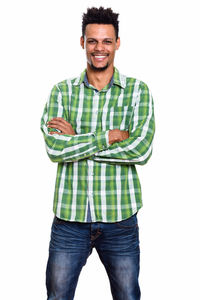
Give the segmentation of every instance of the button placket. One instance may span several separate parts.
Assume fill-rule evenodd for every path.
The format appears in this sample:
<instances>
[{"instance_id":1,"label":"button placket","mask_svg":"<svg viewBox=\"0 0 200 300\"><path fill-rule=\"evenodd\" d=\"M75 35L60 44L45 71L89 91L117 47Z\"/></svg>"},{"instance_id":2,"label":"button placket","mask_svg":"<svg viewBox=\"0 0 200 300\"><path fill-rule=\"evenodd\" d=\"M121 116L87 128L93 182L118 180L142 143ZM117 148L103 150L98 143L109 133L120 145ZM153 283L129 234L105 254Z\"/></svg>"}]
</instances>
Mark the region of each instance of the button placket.
<instances>
[{"instance_id":1,"label":"button placket","mask_svg":"<svg viewBox=\"0 0 200 300\"><path fill-rule=\"evenodd\" d=\"M91 218L93 219L95 218L94 214L92 210L94 200L93 202L93 174L94 176L93 167L93 161L89 160L87 161L88 165L88 191L87 189L88 195L88 199L90 206Z\"/></svg>"},{"instance_id":2,"label":"button placket","mask_svg":"<svg viewBox=\"0 0 200 300\"><path fill-rule=\"evenodd\" d=\"M99 93L97 93L94 91L93 103L92 112L92 122L91 131L94 132L96 131L97 127L98 112L99 100Z\"/></svg>"}]
</instances>

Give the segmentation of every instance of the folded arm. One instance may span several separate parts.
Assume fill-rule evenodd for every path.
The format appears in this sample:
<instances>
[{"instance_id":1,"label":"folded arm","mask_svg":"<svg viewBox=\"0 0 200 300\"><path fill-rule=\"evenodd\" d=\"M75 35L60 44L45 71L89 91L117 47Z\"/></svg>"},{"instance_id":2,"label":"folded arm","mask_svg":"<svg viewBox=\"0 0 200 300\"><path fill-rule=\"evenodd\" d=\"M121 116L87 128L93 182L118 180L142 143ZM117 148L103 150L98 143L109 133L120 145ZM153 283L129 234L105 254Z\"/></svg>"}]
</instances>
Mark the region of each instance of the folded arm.
<instances>
[{"instance_id":1,"label":"folded arm","mask_svg":"<svg viewBox=\"0 0 200 300\"><path fill-rule=\"evenodd\" d=\"M140 88L138 96L133 112L129 128L129 138L117 143L112 144L108 149L95 153L92 158L96 161L102 162L106 162L116 164L127 164L125 165L138 164L143 165L148 161L151 156L152 152L152 143L154 135L155 130L154 111L153 99L147 85L142 82L140 85Z\"/></svg>"},{"instance_id":2,"label":"folded arm","mask_svg":"<svg viewBox=\"0 0 200 300\"><path fill-rule=\"evenodd\" d=\"M109 130L101 132L96 132L84 134L78 134L76 136L74 131L70 124L67 121L69 131L65 131L69 134L63 134L62 130L56 129L56 124L53 128L53 124L47 122L58 119L57 121L62 118L66 121L67 117L62 104L62 96L61 92L57 86L54 86L52 90L49 98L46 104L43 115L41 121L41 129L43 133L46 146L47 153L50 158L53 162L68 162L77 161L81 159L87 158L100 151L109 147L109 143L108 136Z\"/></svg>"}]
</instances>

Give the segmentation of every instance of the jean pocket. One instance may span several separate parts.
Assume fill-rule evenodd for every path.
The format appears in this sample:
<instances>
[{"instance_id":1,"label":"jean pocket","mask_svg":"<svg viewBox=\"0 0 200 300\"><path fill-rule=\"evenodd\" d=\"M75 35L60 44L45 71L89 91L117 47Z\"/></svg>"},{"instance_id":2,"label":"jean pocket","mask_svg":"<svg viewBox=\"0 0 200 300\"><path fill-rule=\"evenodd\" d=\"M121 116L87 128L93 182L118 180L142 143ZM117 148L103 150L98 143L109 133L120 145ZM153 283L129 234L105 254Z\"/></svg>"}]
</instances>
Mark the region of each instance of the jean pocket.
<instances>
[{"instance_id":1,"label":"jean pocket","mask_svg":"<svg viewBox=\"0 0 200 300\"><path fill-rule=\"evenodd\" d=\"M138 223L136 214L133 215L127 219L117 222L116 223L116 224L118 227L126 229L127 227L127 229L130 228L138 228Z\"/></svg>"}]
</instances>

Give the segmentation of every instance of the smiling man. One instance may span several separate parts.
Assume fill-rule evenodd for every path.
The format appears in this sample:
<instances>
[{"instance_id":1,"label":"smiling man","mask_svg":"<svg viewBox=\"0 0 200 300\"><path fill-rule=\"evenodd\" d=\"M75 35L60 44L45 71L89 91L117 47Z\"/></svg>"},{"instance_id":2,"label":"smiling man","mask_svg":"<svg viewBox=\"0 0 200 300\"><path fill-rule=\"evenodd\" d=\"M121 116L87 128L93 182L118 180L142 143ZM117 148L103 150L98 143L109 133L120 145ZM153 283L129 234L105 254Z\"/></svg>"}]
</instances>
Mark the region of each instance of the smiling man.
<instances>
[{"instance_id":1,"label":"smiling man","mask_svg":"<svg viewBox=\"0 0 200 300\"><path fill-rule=\"evenodd\" d=\"M115 52L120 46L120 39L118 36L116 39L115 31L113 25L109 24L88 24L85 30L85 39L83 35L81 38L81 45L83 49L86 45L86 51L88 67L94 71L98 71L98 72L102 71L109 70L112 77Z\"/></svg>"},{"instance_id":2,"label":"smiling man","mask_svg":"<svg viewBox=\"0 0 200 300\"><path fill-rule=\"evenodd\" d=\"M112 296L114 300L139 300L141 294L138 280L140 260L139 231L137 213L142 206L141 189L135 165L144 165L152 155L152 144L155 128L154 120L153 101L150 91L144 82L121 74L114 65L115 52L119 49L120 41L118 34L118 15L109 8L88 8L87 13L83 14L81 44L86 53L87 67L77 78L65 80L57 84L53 87L46 105L41 122L41 129L44 135L48 155L52 161L58 163L53 210L55 215L52 223L48 262L46 272L46 281L48 300L73 300L80 273L94 247L109 277Z\"/></svg>"}]
</instances>

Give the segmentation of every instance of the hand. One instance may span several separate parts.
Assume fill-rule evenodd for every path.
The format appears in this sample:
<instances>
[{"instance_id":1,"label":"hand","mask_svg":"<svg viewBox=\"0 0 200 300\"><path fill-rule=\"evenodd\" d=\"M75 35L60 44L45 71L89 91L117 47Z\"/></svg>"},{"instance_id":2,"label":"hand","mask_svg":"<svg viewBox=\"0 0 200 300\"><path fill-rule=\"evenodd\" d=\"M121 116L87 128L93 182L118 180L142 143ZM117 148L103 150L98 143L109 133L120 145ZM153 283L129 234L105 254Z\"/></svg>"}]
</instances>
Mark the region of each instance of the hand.
<instances>
[{"instance_id":1,"label":"hand","mask_svg":"<svg viewBox=\"0 0 200 300\"><path fill-rule=\"evenodd\" d=\"M129 133L128 131L124 131L117 129L112 129L114 130L110 130L109 133L109 144L113 144L115 142L119 142L124 140L128 138L129 138Z\"/></svg>"},{"instance_id":2,"label":"hand","mask_svg":"<svg viewBox=\"0 0 200 300\"><path fill-rule=\"evenodd\" d=\"M57 134L61 135L63 134L74 135L76 134L72 127L70 123L67 122L67 121L60 117L55 117L57 118L54 118L48 122L47 121L48 127L57 129L61 131L62 132L48 132L51 134Z\"/></svg>"}]
</instances>

